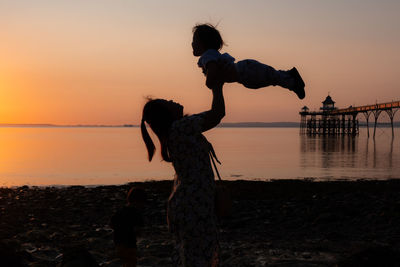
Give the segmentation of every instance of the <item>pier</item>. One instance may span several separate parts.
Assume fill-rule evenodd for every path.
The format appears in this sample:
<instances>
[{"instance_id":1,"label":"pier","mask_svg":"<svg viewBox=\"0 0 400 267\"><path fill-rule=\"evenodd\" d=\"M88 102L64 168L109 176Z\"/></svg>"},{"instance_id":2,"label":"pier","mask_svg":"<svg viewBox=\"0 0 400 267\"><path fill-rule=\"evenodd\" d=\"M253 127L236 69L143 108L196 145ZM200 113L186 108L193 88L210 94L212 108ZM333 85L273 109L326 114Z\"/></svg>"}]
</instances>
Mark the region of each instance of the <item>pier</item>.
<instances>
[{"instance_id":1,"label":"pier","mask_svg":"<svg viewBox=\"0 0 400 267\"><path fill-rule=\"evenodd\" d=\"M357 135L359 132L359 122L357 118L357 114L363 114L366 120L368 136L369 138L369 120L372 113L374 120L374 130L373 137L375 137L376 128L379 116L382 112L386 112L388 115L390 120L392 131L392 136L394 136L393 121L395 114L400 108L400 101L394 101L386 103L379 103L368 105L338 109L335 105L335 103L329 95L328 95L322 103L323 105L320 109L320 111L316 111L310 112L308 107L304 106L299 113L301 115L300 128L300 134L321 135L333 135L342 134Z\"/></svg>"}]
</instances>

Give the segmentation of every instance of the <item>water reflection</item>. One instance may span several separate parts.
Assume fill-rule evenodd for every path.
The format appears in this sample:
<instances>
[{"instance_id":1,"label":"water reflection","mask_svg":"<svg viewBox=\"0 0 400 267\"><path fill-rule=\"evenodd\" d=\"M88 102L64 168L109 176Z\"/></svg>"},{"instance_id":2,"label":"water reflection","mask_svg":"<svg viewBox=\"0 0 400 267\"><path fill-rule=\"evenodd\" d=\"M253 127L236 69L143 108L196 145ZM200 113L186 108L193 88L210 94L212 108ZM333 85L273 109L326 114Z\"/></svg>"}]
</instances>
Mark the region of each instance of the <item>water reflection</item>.
<instances>
[{"instance_id":1,"label":"water reflection","mask_svg":"<svg viewBox=\"0 0 400 267\"><path fill-rule=\"evenodd\" d=\"M316 136L300 135L300 164L303 170L311 168L321 168L326 170L325 174L329 177L348 177L369 178L397 178L394 174L396 171L396 163L399 159L395 151L396 149L394 137L382 136L380 138L372 139L361 134L357 136L340 135L334 136ZM384 170L386 173L386 177L382 177Z\"/></svg>"},{"instance_id":2,"label":"water reflection","mask_svg":"<svg viewBox=\"0 0 400 267\"><path fill-rule=\"evenodd\" d=\"M302 158L302 167L310 166L310 155L313 154L312 161L312 165L320 163L320 168L345 167L355 167L356 163L356 158L359 150L358 145L359 137L341 136L313 136L301 135L301 152L304 156ZM319 154L321 158L317 158Z\"/></svg>"},{"instance_id":3,"label":"water reflection","mask_svg":"<svg viewBox=\"0 0 400 267\"><path fill-rule=\"evenodd\" d=\"M346 136L320 136L314 135L316 136L301 135L301 152L323 152L327 153L336 152L357 152L358 136L354 137Z\"/></svg>"},{"instance_id":4,"label":"water reflection","mask_svg":"<svg viewBox=\"0 0 400 267\"><path fill-rule=\"evenodd\" d=\"M400 128L395 128L395 140L391 135L390 129L380 129L375 139L367 137L366 129L360 129L360 134L354 138L349 136L337 136L333 137L321 136L299 136L297 128L218 128L205 135L213 143L219 157L223 163L219 169L224 179L294 179L298 178L333 179L347 179L370 178L379 179L400 178ZM146 157L146 151L138 128L0 128L0 186L25 185L115 184L152 179L172 179L174 172L170 164L163 162L157 151L154 161L149 163Z\"/></svg>"}]
</instances>

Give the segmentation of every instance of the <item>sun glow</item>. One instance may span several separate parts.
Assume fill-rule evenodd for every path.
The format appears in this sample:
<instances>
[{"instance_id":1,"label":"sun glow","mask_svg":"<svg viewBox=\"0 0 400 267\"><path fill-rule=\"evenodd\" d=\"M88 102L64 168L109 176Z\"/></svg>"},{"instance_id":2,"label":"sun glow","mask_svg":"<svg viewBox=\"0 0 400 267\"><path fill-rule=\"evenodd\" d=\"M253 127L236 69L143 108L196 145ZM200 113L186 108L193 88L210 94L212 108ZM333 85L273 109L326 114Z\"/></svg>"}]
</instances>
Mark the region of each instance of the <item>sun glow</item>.
<instances>
[{"instance_id":1,"label":"sun glow","mask_svg":"<svg viewBox=\"0 0 400 267\"><path fill-rule=\"evenodd\" d=\"M258 90L248 90L239 85L231 84L224 86L228 111L224 121L297 121L300 108L305 105L316 109L329 91L339 106L359 105L400 99L399 67L400 55L396 50L400 45L400 37L391 33L398 32L398 15L399 3L394 1L370 2L361 10L347 8L353 3L310 1L293 3L289 6L282 2L257 1L250 3L232 2L229 9L223 4L216 4L212 1L198 4L175 0L164 3L128 1L90 1L77 5L72 1L2 1L0 5L0 31L2 35L0 45L0 123L105 124L139 123L145 95L175 100L184 105L187 112L192 113L203 111L210 106L210 93L204 84L204 78L196 63L198 58L193 57L191 46L191 28L194 24L207 21L217 24L227 45L223 49L238 60L252 58L280 69L298 68L306 83L307 98L302 101L277 86ZM239 12L244 19L236 19Z\"/></svg>"}]
</instances>

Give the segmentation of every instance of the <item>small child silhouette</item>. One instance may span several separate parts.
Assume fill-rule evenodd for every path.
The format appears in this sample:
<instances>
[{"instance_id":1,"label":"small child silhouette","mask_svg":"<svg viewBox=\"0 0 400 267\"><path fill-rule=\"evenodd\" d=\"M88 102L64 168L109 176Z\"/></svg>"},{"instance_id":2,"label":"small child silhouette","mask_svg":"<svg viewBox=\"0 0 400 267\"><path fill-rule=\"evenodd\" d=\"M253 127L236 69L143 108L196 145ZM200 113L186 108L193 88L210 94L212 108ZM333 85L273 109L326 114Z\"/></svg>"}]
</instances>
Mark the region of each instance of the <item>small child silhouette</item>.
<instances>
[{"instance_id":1,"label":"small child silhouette","mask_svg":"<svg viewBox=\"0 0 400 267\"><path fill-rule=\"evenodd\" d=\"M140 188L132 187L127 194L127 205L125 206L114 214L111 219L110 225L114 232L114 241L116 248L117 255L121 260L124 267L135 267L137 264L137 236L138 232L143 225L143 219L142 212L146 198L146 195L144 190Z\"/></svg>"},{"instance_id":2,"label":"small child silhouette","mask_svg":"<svg viewBox=\"0 0 400 267\"><path fill-rule=\"evenodd\" d=\"M238 82L248 88L256 89L268 86L274 86L278 85L294 92L301 99L305 98L304 83L296 68L293 68L288 71L276 70L272 67L251 59L246 59L235 63L235 59L227 53L222 54L218 51L225 45L218 30L212 24L200 24L193 27L193 42L192 40L193 55L199 57L198 65L206 76L206 85L210 88L226 83Z\"/></svg>"}]
</instances>

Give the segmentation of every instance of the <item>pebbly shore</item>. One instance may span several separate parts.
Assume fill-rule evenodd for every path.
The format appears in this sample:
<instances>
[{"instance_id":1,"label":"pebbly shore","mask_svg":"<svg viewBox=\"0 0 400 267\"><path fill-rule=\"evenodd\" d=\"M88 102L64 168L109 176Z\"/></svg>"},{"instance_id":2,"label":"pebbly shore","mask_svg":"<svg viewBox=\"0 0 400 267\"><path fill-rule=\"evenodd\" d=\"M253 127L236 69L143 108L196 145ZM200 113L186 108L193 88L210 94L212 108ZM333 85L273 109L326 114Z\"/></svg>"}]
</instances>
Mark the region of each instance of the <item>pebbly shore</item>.
<instances>
[{"instance_id":1,"label":"pebbly shore","mask_svg":"<svg viewBox=\"0 0 400 267\"><path fill-rule=\"evenodd\" d=\"M246 181L221 181L231 191L233 202L233 213L220 221L221 266L400 266L400 180L374 181L341 181L319 182L304 180ZM172 186L172 181L160 181L138 183L116 186L85 187L81 186L59 187L36 187L0 188L0 266L6 266L3 262L12 262L12 256L18 257L25 266L62 266L68 257L85 258L93 261L93 266L121 266L115 254L111 230L108 225L111 215L124 204L126 193L131 186L138 185L144 187L148 194L145 215L146 225L141 236L138 240L138 266L171 266L170 257L173 243L166 224L166 202Z\"/></svg>"}]
</instances>

